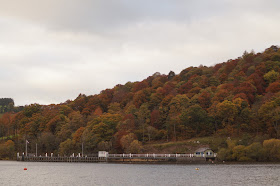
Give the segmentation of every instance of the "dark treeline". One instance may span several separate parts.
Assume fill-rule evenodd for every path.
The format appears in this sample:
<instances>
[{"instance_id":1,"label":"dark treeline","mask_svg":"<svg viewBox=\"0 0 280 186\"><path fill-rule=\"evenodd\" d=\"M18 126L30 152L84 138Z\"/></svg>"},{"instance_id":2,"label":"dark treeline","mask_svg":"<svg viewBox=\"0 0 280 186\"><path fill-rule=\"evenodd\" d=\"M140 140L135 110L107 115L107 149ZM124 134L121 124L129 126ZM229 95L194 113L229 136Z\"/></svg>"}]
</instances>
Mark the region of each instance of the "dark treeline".
<instances>
[{"instance_id":1,"label":"dark treeline","mask_svg":"<svg viewBox=\"0 0 280 186\"><path fill-rule=\"evenodd\" d=\"M260 53L246 52L239 58L209 67L203 66L186 68L177 75L172 71L167 75L156 73L141 82L129 82L124 85L117 85L112 89L103 90L100 94L88 96L81 94L73 101L67 101L62 104L45 106L34 104L27 106L21 111L17 113L5 113L2 117L0 123L0 136L4 139L11 138L15 144L15 150L23 152L26 138L30 142L28 152L35 152L35 144L38 143L38 149L40 153L52 152L56 154L66 155L81 151L81 145L84 144L84 150L88 153L93 153L99 150L106 150L112 152L140 152L144 143L155 142L185 140L195 137L200 137L214 135L226 137L237 137L246 134L253 136L267 136L267 138L280 138L280 76L280 50L275 45ZM226 144L224 151L228 150Z\"/></svg>"},{"instance_id":2,"label":"dark treeline","mask_svg":"<svg viewBox=\"0 0 280 186\"><path fill-rule=\"evenodd\" d=\"M14 100L11 98L0 98L0 115L1 113L12 112L17 112L22 111L24 107L23 106L15 107L14 104Z\"/></svg>"},{"instance_id":3,"label":"dark treeline","mask_svg":"<svg viewBox=\"0 0 280 186\"><path fill-rule=\"evenodd\" d=\"M13 111L14 107L14 100L11 98L0 98L0 113L10 112Z\"/></svg>"},{"instance_id":4,"label":"dark treeline","mask_svg":"<svg viewBox=\"0 0 280 186\"><path fill-rule=\"evenodd\" d=\"M12 105L14 105L14 100L11 98L0 98L0 106L7 106L11 104Z\"/></svg>"}]
</instances>

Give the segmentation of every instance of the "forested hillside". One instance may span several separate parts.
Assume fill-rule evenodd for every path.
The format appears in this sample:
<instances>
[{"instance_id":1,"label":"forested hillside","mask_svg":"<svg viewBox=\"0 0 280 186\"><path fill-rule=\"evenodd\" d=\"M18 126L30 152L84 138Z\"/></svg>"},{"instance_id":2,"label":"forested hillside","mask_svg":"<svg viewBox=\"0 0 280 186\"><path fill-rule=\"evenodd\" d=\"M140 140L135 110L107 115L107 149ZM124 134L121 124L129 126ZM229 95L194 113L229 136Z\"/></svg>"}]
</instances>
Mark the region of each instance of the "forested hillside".
<instances>
[{"instance_id":1,"label":"forested hillside","mask_svg":"<svg viewBox=\"0 0 280 186\"><path fill-rule=\"evenodd\" d=\"M56 105L43 105L33 104L25 107L23 111L17 113L11 112L5 113L1 119L0 126L0 137L5 140L12 139L16 151L24 152L26 138L29 142L29 152L35 152L35 144L38 143L38 149L40 153L52 152L66 155L76 152L80 152L82 142L86 153L93 153L99 150L106 150L112 152L138 152L142 151L142 145L154 142L177 141L190 139L196 137L212 136L221 137L239 137L245 134L253 137L266 135L266 139L280 137L280 76L280 51L278 47L272 46L261 53L245 52L241 57L209 67L203 66L186 68L176 75L172 70L168 75L156 73L140 82L129 82L124 85L117 85L113 88L104 90L99 94L87 96L80 94L75 100Z\"/></svg>"}]
</instances>

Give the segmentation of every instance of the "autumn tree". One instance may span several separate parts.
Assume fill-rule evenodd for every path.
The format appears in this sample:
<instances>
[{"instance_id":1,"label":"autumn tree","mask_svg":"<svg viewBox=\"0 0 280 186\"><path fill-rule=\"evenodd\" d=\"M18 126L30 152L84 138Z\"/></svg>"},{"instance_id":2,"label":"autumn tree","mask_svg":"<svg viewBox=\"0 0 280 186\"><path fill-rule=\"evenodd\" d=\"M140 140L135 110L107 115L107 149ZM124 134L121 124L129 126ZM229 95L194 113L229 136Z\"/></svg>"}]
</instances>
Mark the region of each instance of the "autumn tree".
<instances>
[{"instance_id":1,"label":"autumn tree","mask_svg":"<svg viewBox=\"0 0 280 186\"><path fill-rule=\"evenodd\" d=\"M209 108L211 104L211 94L207 91L205 91L201 93L198 98L199 103L202 108Z\"/></svg>"},{"instance_id":2,"label":"autumn tree","mask_svg":"<svg viewBox=\"0 0 280 186\"><path fill-rule=\"evenodd\" d=\"M216 106L216 112L212 114L215 118L218 118L221 122L224 128L229 128L227 129L231 131L226 131L231 134L233 133L232 128L232 124L233 126L236 117L238 113L238 111L234 103L230 101L226 100L221 103L218 103Z\"/></svg>"},{"instance_id":3,"label":"autumn tree","mask_svg":"<svg viewBox=\"0 0 280 186\"><path fill-rule=\"evenodd\" d=\"M266 140L263 142L263 146L266 154L266 157L269 159L267 160L274 161L279 161L280 159L280 140L278 139L269 139L271 140Z\"/></svg>"},{"instance_id":4,"label":"autumn tree","mask_svg":"<svg viewBox=\"0 0 280 186\"><path fill-rule=\"evenodd\" d=\"M143 148L142 143L137 140L133 140L130 144L129 148L128 146L128 150L130 153L134 153L138 154L142 152Z\"/></svg>"},{"instance_id":5,"label":"autumn tree","mask_svg":"<svg viewBox=\"0 0 280 186\"><path fill-rule=\"evenodd\" d=\"M148 89L139 90L141 91L136 92L133 98L134 105L138 108L144 103L148 102L150 97L151 91L151 90L147 88Z\"/></svg>"},{"instance_id":6,"label":"autumn tree","mask_svg":"<svg viewBox=\"0 0 280 186\"><path fill-rule=\"evenodd\" d=\"M269 102L265 102L267 103L263 104L259 110L259 113L262 117L264 122L267 124L268 128L268 129L273 128L275 132L276 136L274 137L278 138L280 133L280 108L279 104L275 101L271 101Z\"/></svg>"},{"instance_id":7,"label":"autumn tree","mask_svg":"<svg viewBox=\"0 0 280 186\"><path fill-rule=\"evenodd\" d=\"M76 152L76 149L74 141L72 141L72 140L68 138L67 140L61 143L60 144L59 148L59 152L61 155L68 156Z\"/></svg>"},{"instance_id":8,"label":"autumn tree","mask_svg":"<svg viewBox=\"0 0 280 186\"><path fill-rule=\"evenodd\" d=\"M273 83L275 81L279 78L279 73L274 71L275 70L272 70L270 71L264 75L264 79L269 83Z\"/></svg>"},{"instance_id":9,"label":"autumn tree","mask_svg":"<svg viewBox=\"0 0 280 186\"><path fill-rule=\"evenodd\" d=\"M250 122L251 116L251 110L248 104L248 102L240 98L237 98L233 100L233 102L237 111L235 121L234 123L237 129L237 133L239 136L240 129L247 129Z\"/></svg>"},{"instance_id":10,"label":"autumn tree","mask_svg":"<svg viewBox=\"0 0 280 186\"><path fill-rule=\"evenodd\" d=\"M188 108L189 109L184 110L181 116L180 117L180 121L185 127L185 129L188 135L186 136L189 137L193 137L197 135L202 132L203 129L207 131L207 133L211 133L211 128L210 128L206 125L209 125L208 117L207 113L201 106L197 105L193 105Z\"/></svg>"},{"instance_id":11,"label":"autumn tree","mask_svg":"<svg viewBox=\"0 0 280 186\"><path fill-rule=\"evenodd\" d=\"M74 132L72 136L75 143L83 142L84 138L83 140L83 133L85 129L85 127L81 127L77 130L76 130L75 134Z\"/></svg>"},{"instance_id":12,"label":"autumn tree","mask_svg":"<svg viewBox=\"0 0 280 186\"><path fill-rule=\"evenodd\" d=\"M130 153L130 149L129 148L131 144L136 138L135 134L131 133L128 134L123 136L120 141L122 148L125 153Z\"/></svg>"},{"instance_id":13,"label":"autumn tree","mask_svg":"<svg viewBox=\"0 0 280 186\"><path fill-rule=\"evenodd\" d=\"M153 110L151 113L151 126L152 126L158 129L160 128L162 124L161 121L160 111L158 110Z\"/></svg>"},{"instance_id":14,"label":"autumn tree","mask_svg":"<svg viewBox=\"0 0 280 186\"><path fill-rule=\"evenodd\" d=\"M10 159L10 160L14 159L15 155L15 143L11 140L6 141L4 144L0 144L0 159Z\"/></svg>"},{"instance_id":15,"label":"autumn tree","mask_svg":"<svg viewBox=\"0 0 280 186\"><path fill-rule=\"evenodd\" d=\"M43 132L38 138L38 146L41 152L44 153L52 153L58 149L59 144L57 140L56 139L55 135L50 132Z\"/></svg>"},{"instance_id":16,"label":"autumn tree","mask_svg":"<svg viewBox=\"0 0 280 186\"><path fill-rule=\"evenodd\" d=\"M137 117L139 124L140 129L142 134L142 138L141 136L143 143L145 140L146 127L149 125L150 121L150 113L152 112L150 112L148 103L143 103L145 104L142 104L137 113Z\"/></svg>"},{"instance_id":17,"label":"autumn tree","mask_svg":"<svg viewBox=\"0 0 280 186\"><path fill-rule=\"evenodd\" d=\"M113 102L115 103L111 103L108 107L108 113L112 114L116 114L121 113L121 108L119 103Z\"/></svg>"},{"instance_id":18,"label":"autumn tree","mask_svg":"<svg viewBox=\"0 0 280 186\"><path fill-rule=\"evenodd\" d=\"M269 92L276 93L280 91L280 83L278 82L274 82L272 83L267 87L266 92Z\"/></svg>"},{"instance_id":19,"label":"autumn tree","mask_svg":"<svg viewBox=\"0 0 280 186\"><path fill-rule=\"evenodd\" d=\"M179 118L183 110L187 108L190 104L190 102L189 98L185 95L186 94L182 95L179 94L174 97L173 97L168 106L169 108L169 112L167 120L167 125L172 126L173 130L173 137L176 142L177 139L177 123L180 123L180 118Z\"/></svg>"}]
</instances>

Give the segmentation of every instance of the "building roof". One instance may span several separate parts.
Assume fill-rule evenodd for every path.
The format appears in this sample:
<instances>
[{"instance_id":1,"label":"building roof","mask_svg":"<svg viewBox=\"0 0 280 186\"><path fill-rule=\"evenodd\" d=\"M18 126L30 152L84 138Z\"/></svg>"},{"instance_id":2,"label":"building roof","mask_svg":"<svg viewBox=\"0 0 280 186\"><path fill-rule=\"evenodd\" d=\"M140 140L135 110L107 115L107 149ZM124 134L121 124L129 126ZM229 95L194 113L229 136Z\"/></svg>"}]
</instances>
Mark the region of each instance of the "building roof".
<instances>
[{"instance_id":1,"label":"building roof","mask_svg":"<svg viewBox=\"0 0 280 186\"><path fill-rule=\"evenodd\" d=\"M200 148L195 151L196 152L203 152L207 150L212 150L208 147L202 147L204 148Z\"/></svg>"}]
</instances>

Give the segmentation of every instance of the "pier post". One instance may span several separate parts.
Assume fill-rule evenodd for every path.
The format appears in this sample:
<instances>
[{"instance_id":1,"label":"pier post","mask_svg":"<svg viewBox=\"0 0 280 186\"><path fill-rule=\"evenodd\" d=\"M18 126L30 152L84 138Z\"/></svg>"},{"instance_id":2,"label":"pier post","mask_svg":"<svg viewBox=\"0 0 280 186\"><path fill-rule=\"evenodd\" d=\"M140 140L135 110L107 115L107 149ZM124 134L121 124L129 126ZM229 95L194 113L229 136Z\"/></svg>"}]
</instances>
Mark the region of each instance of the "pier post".
<instances>
[{"instance_id":1,"label":"pier post","mask_svg":"<svg viewBox=\"0 0 280 186\"><path fill-rule=\"evenodd\" d=\"M27 152L27 143L29 143L26 139L26 147L25 151L26 153L26 157L28 155Z\"/></svg>"},{"instance_id":2,"label":"pier post","mask_svg":"<svg viewBox=\"0 0 280 186\"><path fill-rule=\"evenodd\" d=\"M83 144L82 142L82 158L84 156L83 153L84 149Z\"/></svg>"}]
</instances>

